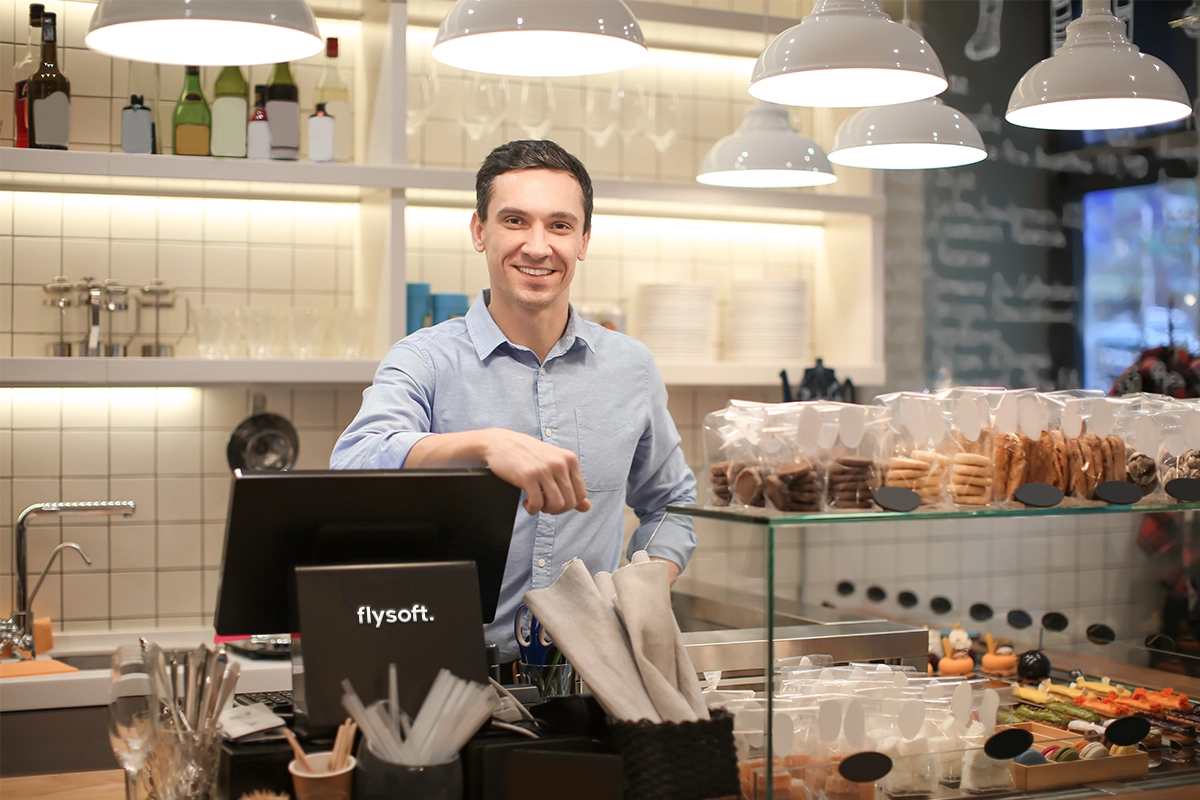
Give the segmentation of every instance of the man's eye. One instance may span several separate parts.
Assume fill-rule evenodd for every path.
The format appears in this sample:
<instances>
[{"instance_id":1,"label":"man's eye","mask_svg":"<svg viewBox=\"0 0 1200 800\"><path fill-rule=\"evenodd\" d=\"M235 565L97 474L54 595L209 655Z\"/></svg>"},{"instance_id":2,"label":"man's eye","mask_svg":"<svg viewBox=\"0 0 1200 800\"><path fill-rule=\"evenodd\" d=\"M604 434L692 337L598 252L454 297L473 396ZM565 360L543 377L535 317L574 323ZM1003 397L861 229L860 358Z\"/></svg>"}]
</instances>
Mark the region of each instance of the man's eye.
<instances>
[{"instance_id":1,"label":"man's eye","mask_svg":"<svg viewBox=\"0 0 1200 800\"><path fill-rule=\"evenodd\" d=\"M514 217L510 217L505 220L506 224L521 224L521 219Z\"/></svg>"}]
</instances>

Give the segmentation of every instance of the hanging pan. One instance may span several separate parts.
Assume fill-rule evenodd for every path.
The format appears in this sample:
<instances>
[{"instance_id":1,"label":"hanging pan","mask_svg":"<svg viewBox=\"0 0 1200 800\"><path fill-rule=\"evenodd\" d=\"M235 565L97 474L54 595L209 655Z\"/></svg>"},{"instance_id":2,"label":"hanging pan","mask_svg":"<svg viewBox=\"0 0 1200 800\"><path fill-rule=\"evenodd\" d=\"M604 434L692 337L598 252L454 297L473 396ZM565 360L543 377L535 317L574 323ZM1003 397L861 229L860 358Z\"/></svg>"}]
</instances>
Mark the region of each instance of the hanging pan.
<instances>
[{"instance_id":1,"label":"hanging pan","mask_svg":"<svg viewBox=\"0 0 1200 800\"><path fill-rule=\"evenodd\" d=\"M251 416L241 422L232 433L227 448L227 459L231 469L247 472L278 472L290 470L295 464L299 449L298 435L292 424L283 416L265 411L265 395L255 394L253 398L253 411Z\"/></svg>"}]
</instances>

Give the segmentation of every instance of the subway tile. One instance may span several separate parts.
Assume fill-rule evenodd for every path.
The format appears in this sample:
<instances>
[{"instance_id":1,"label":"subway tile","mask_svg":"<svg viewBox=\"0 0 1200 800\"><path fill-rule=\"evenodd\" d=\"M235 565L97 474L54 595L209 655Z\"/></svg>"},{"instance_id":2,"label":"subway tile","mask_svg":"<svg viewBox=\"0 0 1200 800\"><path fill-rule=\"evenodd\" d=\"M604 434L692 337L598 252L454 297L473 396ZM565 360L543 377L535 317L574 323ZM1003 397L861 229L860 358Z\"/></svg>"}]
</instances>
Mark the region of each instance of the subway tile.
<instances>
[{"instance_id":1,"label":"subway tile","mask_svg":"<svg viewBox=\"0 0 1200 800\"><path fill-rule=\"evenodd\" d=\"M18 192L14 194L13 217L13 232L19 237L58 237L62 235L62 194L35 192Z\"/></svg>"},{"instance_id":2,"label":"subway tile","mask_svg":"<svg viewBox=\"0 0 1200 800\"><path fill-rule=\"evenodd\" d=\"M57 574L48 574L39 591L32 601L32 614L35 620L42 617L49 617L55 624L62 619L62 576Z\"/></svg>"},{"instance_id":3,"label":"subway tile","mask_svg":"<svg viewBox=\"0 0 1200 800\"><path fill-rule=\"evenodd\" d=\"M110 145L111 103L110 98L86 97L73 97L71 99L71 123L70 140L71 144L94 145Z\"/></svg>"},{"instance_id":4,"label":"subway tile","mask_svg":"<svg viewBox=\"0 0 1200 800\"><path fill-rule=\"evenodd\" d=\"M113 195L111 199L111 235L113 239L154 240L156 236L158 212L157 198L137 195Z\"/></svg>"},{"instance_id":5,"label":"subway tile","mask_svg":"<svg viewBox=\"0 0 1200 800\"><path fill-rule=\"evenodd\" d=\"M160 524L157 528L157 565L159 569L168 568L196 568L203 565L202 551L203 547L202 525L197 524Z\"/></svg>"},{"instance_id":6,"label":"subway tile","mask_svg":"<svg viewBox=\"0 0 1200 800\"><path fill-rule=\"evenodd\" d=\"M132 523L114 524L110 536L110 561L114 576L121 570L153 569L156 564L156 533L152 518L147 518L146 523ZM134 521L139 518L135 513Z\"/></svg>"},{"instance_id":7,"label":"subway tile","mask_svg":"<svg viewBox=\"0 0 1200 800\"><path fill-rule=\"evenodd\" d=\"M145 621L147 615L156 612L156 577L154 572L120 572L114 571L111 575L110 585L111 613L114 619L114 627L126 627L115 625L118 618L138 618ZM147 628L155 627L152 619Z\"/></svg>"},{"instance_id":8,"label":"subway tile","mask_svg":"<svg viewBox=\"0 0 1200 800\"><path fill-rule=\"evenodd\" d=\"M113 429L153 429L156 424L156 416L157 394L155 389L139 387L118 387L110 389L110 424Z\"/></svg>"},{"instance_id":9,"label":"subway tile","mask_svg":"<svg viewBox=\"0 0 1200 800\"><path fill-rule=\"evenodd\" d=\"M63 430L74 429L107 429L109 421L109 392L108 388L90 387L72 387L62 389L61 400L62 426Z\"/></svg>"},{"instance_id":10,"label":"subway tile","mask_svg":"<svg viewBox=\"0 0 1200 800\"><path fill-rule=\"evenodd\" d=\"M244 387L204 387L203 392L203 426L208 429L216 429L220 431L231 431L239 422L247 417L250 410L248 394Z\"/></svg>"},{"instance_id":11,"label":"subway tile","mask_svg":"<svg viewBox=\"0 0 1200 800\"><path fill-rule=\"evenodd\" d=\"M293 423L299 428L332 428L336 426L335 413L335 392L330 388L297 388L293 393Z\"/></svg>"},{"instance_id":12,"label":"subway tile","mask_svg":"<svg viewBox=\"0 0 1200 800\"><path fill-rule=\"evenodd\" d=\"M1081 533L1078 538L1078 553L1074 562L1076 569L1098 568L1106 565L1106 534L1101 531L1097 532Z\"/></svg>"},{"instance_id":13,"label":"subway tile","mask_svg":"<svg viewBox=\"0 0 1200 800\"><path fill-rule=\"evenodd\" d=\"M41 285L52 282L56 276L62 274L62 251L61 240L56 235L43 238L29 235L18 235L12 238L12 265L13 281L17 284Z\"/></svg>"},{"instance_id":14,"label":"subway tile","mask_svg":"<svg viewBox=\"0 0 1200 800\"><path fill-rule=\"evenodd\" d=\"M227 450L230 432L223 430L206 430L201 432L201 472L206 475L228 475L230 470L227 458Z\"/></svg>"},{"instance_id":15,"label":"subway tile","mask_svg":"<svg viewBox=\"0 0 1200 800\"><path fill-rule=\"evenodd\" d=\"M49 560L54 549L62 542L61 523L57 517L35 516L29 519L26 531L27 583L27 590L31 593L38 576ZM51 570L49 574L57 575L61 574L61 565L57 564Z\"/></svg>"},{"instance_id":16,"label":"subway tile","mask_svg":"<svg viewBox=\"0 0 1200 800\"><path fill-rule=\"evenodd\" d=\"M203 286L203 249L200 243L186 243L164 242L159 244L158 277L167 285L177 288L199 288ZM152 317L152 311L147 315Z\"/></svg>"},{"instance_id":17,"label":"subway tile","mask_svg":"<svg viewBox=\"0 0 1200 800\"><path fill-rule=\"evenodd\" d=\"M1054 569L1058 570L1073 569L1077 561L1076 545L1077 541L1077 535L1067 531L1061 531L1049 536L1050 557L1048 564Z\"/></svg>"},{"instance_id":18,"label":"subway tile","mask_svg":"<svg viewBox=\"0 0 1200 800\"><path fill-rule=\"evenodd\" d=\"M228 516L232 478L229 474L222 476L206 476L202 478L202 519L209 521L223 520Z\"/></svg>"},{"instance_id":19,"label":"subway tile","mask_svg":"<svg viewBox=\"0 0 1200 800\"><path fill-rule=\"evenodd\" d=\"M1102 604L1106 601L1105 586L1106 571L1101 569L1095 570L1080 570L1077 574L1077 598L1079 606L1093 606Z\"/></svg>"},{"instance_id":20,"label":"subway tile","mask_svg":"<svg viewBox=\"0 0 1200 800\"><path fill-rule=\"evenodd\" d=\"M9 513L2 518L6 520L15 519L15 515L23 511L30 506L39 503L61 501L61 481L58 477L50 478L29 478L13 477L11 481L11 504L8 508Z\"/></svg>"},{"instance_id":21,"label":"subway tile","mask_svg":"<svg viewBox=\"0 0 1200 800\"><path fill-rule=\"evenodd\" d=\"M65 574L62 579L63 619L106 619L109 615L109 576L104 573Z\"/></svg>"},{"instance_id":22,"label":"subway tile","mask_svg":"<svg viewBox=\"0 0 1200 800\"><path fill-rule=\"evenodd\" d=\"M109 271L125 285L132 287L138 287L150 284L156 276L158 256L157 245L153 242L114 239L110 244Z\"/></svg>"},{"instance_id":23,"label":"subway tile","mask_svg":"<svg viewBox=\"0 0 1200 800\"><path fill-rule=\"evenodd\" d=\"M201 571L197 570L158 572L158 600L157 609L160 616L193 614L198 615L203 613L202 602Z\"/></svg>"},{"instance_id":24,"label":"subway tile","mask_svg":"<svg viewBox=\"0 0 1200 800\"><path fill-rule=\"evenodd\" d=\"M249 237L249 225L250 205L252 201L236 199L208 198L204 201L203 222L204 238L206 242L246 242Z\"/></svg>"},{"instance_id":25,"label":"subway tile","mask_svg":"<svg viewBox=\"0 0 1200 800\"><path fill-rule=\"evenodd\" d=\"M203 238L204 206L205 201L200 198L170 197L160 197L158 201L158 236L159 240L199 242Z\"/></svg>"},{"instance_id":26,"label":"subway tile","mask_svg":"<svg viewBox=\"0 0 1200 800\"><path fill-rule=\"evenodd\" d=\"M259 245L252 245L250 249L249 267L249 288L253 290L292 291L293 249L286 247Z\"/></svg>"},{"instance_id":27,"label":"subway tile","mask_svg":"<svg viewBox=\"0 0 1200 800\"><path fill-rule=\"evenodd\" d=\"M107 476L109 472L109 433L102 431L80 431L71 430L62 432L62 475L67 476Z\"/></svg>"},{"instance_id":28,"label":"subway tile","mask_svg":"<svg viewBox=\"0 0 1200 800\"><path fill-rule=\"evenodd\" d=\"M261 200L252 202L250 206L250 239L252 243L259 244L291 245L294 240L294 217L292 203L281 201L269 201Z\"/></svg>"},{"instance_id":29,"label":"subway tile","mask_svg":"<svg viewBox=\"0 0 1200 800\"><path fill-rule=\"evenodd\" d=\"M333 292L336 288L337 250L333 248L311 246L296 249L294 254L295 270L295 287L296 291L321 292Z\"/></svg>"},{"instance_id":30,"label":"subway tile","mask_svg":"<svg viewBox=\"0 0 1200 800\"><path fill-rule=\"evenodd\" d=\"M201 430L160 430L157 434L157 470L158 474L178 474L195 475L201 473Z\"/></svg>"},{"instance_id":31,"label":"subway tile","mask_svg":"<svg viewBox=\"0 0 1200 800\"><path fill-rule=\"evenodd\" d=\"M61 435L58 431L26 430L17 429L13 433L13 475L19 477L54 477L60 473L61 461Z\"/></svg>"},{"instance_id":32,"label":"subway tile","mask_svg":"<svg viewBox=\"0 0 1200 800\"><path fill-rule=\"evenodd\" d=\"M301 444L295 469L328 469L333 447L340 433L330 430L310 430L300 431Z\"/></svg>"},{"instance_id":33,"label":"subway tile","mask_svg":"<svg viewBox=\"0 0 1200 800\"><path fill-rule=\"evenodd\" d=\"M13 447L12 443L13 431L9 429L0 429L0 478L11 478L13 475Z\"/></svg>"},{"instance_id":34,"label":"subway tile","mask_svg":"<svg viewBox=\"0 0 1200 800\"><path fill-rule=\"evenodd\" d=\"M202 424L202 393L200 389L188 387L159 387L157 391L157 423L160 429L167 428L200 428Z\"/></svg>"},{"instance_id":35,"label":"subway tile","mask_svg":"<svg viewBox=\"0 0 1200 800\"><path fill-rule=\"evenodd\" d=\"M89 572L107 572L109 568L109 526L105 517L74 517L80 522L68 525L66 517L62 526L62 541L67 542L74 542L80 545L92 561L90 567L76 554L64 552L62 566L64 573ZM89 519L100 521L82 522Z\"/></svg>"},{"instance_id":36,"label":"subway tile","mask_svg":"<svg viewBox=\"0 0 1200 800\"><path fill-rule=\"evenodd\" d=\"M157 477L157 520L162 521L199 521L202 517L202 485L199 476L178 478Z\"/></svg>"},{"instance_id":37,"label":"subway tile","mask_svg":"<svg viewBox=\"0 0 1200 800\"><path fill-rule=\"evenodd\" d=\"M136 523L151 523L156 519L155 482L152 477L122 477L114 476L109 479L110 492L113 500L130 500L135 503L136 509L132 521ZM132 523L114 520L113 525L113 534L114 542L121 528Z\"/></svg>"},{"instance_id":38,"label":"subway tile","mask_svg":"<svg viewBox=\"0 0 1200 800\"><path fill-rule=\"evenodd\" d=\"M222 522L205 522L202 527L203 537L202 541L203 551L202 565L206 567L219 567L222 563L226 524Z\"/></svg>"},{"instance_id":39,"label":"subway tile","mask_svg":"<svg viewBox=\"0 0 1200 800\"><path fill-rule=\"evenodd\" d=\"M154 617L118 617L114 614L110 621L110 626L112 630L124 630L141 631L152 630L158 626L158 620Z\"/></svg>"},{"instance_id":40,"label":"subway tile","mask_svg":"<svg viewBox=\"0 0 1200 800\"><path fill-rule=\"evenodd\" d=\"M220 584L220 576L217 570L208 569L203 571L202 578L203 583L202 596L202 610L207 617L215 612L218 588ZM203 624L211 625L211 619Z\"/></svg>"}]
</instances>

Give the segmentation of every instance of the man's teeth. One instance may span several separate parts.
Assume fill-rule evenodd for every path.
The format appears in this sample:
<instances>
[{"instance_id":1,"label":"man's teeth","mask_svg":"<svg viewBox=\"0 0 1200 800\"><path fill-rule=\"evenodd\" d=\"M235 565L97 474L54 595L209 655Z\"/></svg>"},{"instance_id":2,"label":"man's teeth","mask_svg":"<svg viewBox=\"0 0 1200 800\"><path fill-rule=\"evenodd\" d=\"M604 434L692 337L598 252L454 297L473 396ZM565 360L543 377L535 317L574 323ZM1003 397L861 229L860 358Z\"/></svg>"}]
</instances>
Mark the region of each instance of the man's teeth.
<instances>
[{"instance_id":1,"label":"man's teeth","mask_svg":"<svg viewBox=\"0 0 1200 800\"><path fill-rule=\"evenodd\" d=\"M543 276L551 274L552 270L544 269L535 269L522 267L518 267L518 270L525 274L533 276Z\"/></svg>"}]
</instances>

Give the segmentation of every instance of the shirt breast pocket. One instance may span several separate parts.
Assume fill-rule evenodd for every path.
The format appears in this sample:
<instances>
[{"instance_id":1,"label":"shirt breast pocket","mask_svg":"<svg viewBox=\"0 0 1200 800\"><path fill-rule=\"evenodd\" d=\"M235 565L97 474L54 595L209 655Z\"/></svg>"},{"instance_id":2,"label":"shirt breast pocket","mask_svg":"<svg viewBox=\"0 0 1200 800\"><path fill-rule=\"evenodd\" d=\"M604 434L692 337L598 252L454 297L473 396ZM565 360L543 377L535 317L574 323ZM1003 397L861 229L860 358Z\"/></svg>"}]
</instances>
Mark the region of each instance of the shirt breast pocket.
<instances>
[{"instance_id":1,"label":"shirt breast pocket","mask_svg":"<svg viewBox=\"0 0 1200 800\"><path fill-rule=\"evenodd\" d=\"M613 491L624 488L628 479L639 436L633 424L628 422L623 424L618 420L589 419L580 409L576 409L576 419L579 444L579 458L587 492Z\"/></svg>"}]
</instances>

